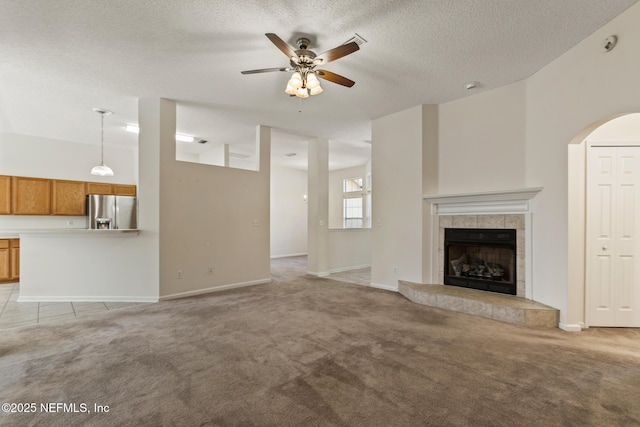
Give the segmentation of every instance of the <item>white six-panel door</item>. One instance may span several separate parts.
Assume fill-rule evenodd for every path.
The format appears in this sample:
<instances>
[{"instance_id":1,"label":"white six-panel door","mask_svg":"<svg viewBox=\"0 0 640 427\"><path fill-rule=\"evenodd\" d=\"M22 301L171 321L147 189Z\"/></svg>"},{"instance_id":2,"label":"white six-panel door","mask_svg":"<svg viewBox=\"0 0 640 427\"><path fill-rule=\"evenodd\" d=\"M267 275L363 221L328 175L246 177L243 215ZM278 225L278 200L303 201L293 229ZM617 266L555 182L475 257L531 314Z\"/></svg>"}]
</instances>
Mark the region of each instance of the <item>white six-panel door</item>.
<instances>
[{"instance_id":1,"label":"white six-panel door","mask_svg":"<svg viewBox=\"0 0 640 427\"><path fill-rule=\"evenodd\" d=\"M640 228L640 147L630 146L619 146L615 147L600 146L589 148L587 162L587 183L586 318L588 326L629 327L640 327L640 239L638 235Z\"/></svg>"}]
</instances>

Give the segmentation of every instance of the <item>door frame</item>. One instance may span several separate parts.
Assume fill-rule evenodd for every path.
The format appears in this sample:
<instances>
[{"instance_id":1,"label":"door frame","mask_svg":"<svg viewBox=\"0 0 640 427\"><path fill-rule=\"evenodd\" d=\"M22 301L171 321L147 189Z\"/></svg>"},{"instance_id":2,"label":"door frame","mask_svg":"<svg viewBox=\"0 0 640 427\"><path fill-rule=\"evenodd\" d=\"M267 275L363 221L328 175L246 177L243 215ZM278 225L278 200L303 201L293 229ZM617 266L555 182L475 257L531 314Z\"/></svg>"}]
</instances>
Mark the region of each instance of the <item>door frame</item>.
<instances>
[{"instance_id":1,"label":"door frame","mask_svg":"<svg viewBox=\"0 0 640 427\"><path fill-rule=\"evenodd\" d=\"M587 215L588 197L589 190L586 185L589 172L589 157L591 149L601 147L613 148L620 147L636 147L640 148L640 144L637 142L628 142L624 141L620 142L591 140L586 142L586 155L585 159L586 163L585 174L585 260L587 259L590 249L589 245L593 245L593 242L586 238L588 231ZM589 326L592 322L592 313L589 308L591 303L590 299L589 278L590 271L589 264L585 261L585 325Z\"/></svg>"},{"instance_id":2,"label":"door frame","mask_svg":"<svg viewBox=\"0 0 640 427\"><path fill-rule=\"evenodd\" d=\"M614 119L635 113L631 112L603 118L590 124L577 134L568 144L568 191L567 195L568 209L568 217L567 292L567 322L559 326L566 331L579 331L589 327L586 318L586 201L586 172L587 138L593 131Z\"/></svg>"}]
</instances>

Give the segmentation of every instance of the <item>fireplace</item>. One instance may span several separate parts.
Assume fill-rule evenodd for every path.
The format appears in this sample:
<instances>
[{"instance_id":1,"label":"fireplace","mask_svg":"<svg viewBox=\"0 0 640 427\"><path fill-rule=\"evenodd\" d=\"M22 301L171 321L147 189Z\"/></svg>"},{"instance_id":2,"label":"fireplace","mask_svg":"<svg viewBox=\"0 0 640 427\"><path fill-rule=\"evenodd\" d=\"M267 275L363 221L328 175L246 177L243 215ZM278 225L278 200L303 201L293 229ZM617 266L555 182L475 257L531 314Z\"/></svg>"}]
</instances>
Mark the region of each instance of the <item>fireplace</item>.
<instances>
[{"instance_id":1,"label":"fireplace","mask_svg":"<svg viewBox=\"0 0 640 427\"><path fill-rule=\"evenodd\" d=\"M507 294L517 295L516 260L516 229L511 229L444 228L444 284Z\"/></svg>"}]
</instances>

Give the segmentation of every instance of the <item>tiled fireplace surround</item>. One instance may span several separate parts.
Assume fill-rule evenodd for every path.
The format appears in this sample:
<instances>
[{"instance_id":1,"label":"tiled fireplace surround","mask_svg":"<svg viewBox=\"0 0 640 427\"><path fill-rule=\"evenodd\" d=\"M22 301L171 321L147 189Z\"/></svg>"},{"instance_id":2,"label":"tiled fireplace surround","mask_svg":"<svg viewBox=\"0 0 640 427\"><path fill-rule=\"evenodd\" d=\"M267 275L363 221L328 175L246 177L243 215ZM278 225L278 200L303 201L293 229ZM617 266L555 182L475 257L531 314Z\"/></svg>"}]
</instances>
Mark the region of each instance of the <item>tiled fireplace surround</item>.
<instances>
[{"instance_id":1,"label":"tiled fireplace surround","mask_svg":"<svg viewBox=\"0 0 640 427\"><path fill-rule=\"evenodd\" d=\"M527 327L535 327L554 328L558 326L559 310L533 301L533 283L531 279L532 241L532 200L543 188L529 188L527 189L461 194L425 196L422 198L431 205L433 248L437 244L438 250L432 251L432 265L438 265L436 284L418 284L400 280L398 284L400 293L410 300L419 304L455 311ZM451 286L444 286L444 228L505 229L516 229L516 242L517 296Z\"/></svg>"},{"instance_id":2,"label":"tiled fireplace surround","mask_svg":"<svg viewBox=\"0 0 640 427\"><path fill-rule=\"evenodd\" d=\"M516 229L516 259L517 297L525 297L526 282L525 269L525 214L482 214L480 215L441 215L437 216L438 224L438 284L444 284L444 238L445 228L476 228L499 229Z\"/></svg>"},{"instance_id":3,"label":"tiled fireplace surround","mask_svg":"<svg viewBox=\"0 0 640 427\"><path fill-rule=\"evenodd\" d=\"M432 234L437 240L437 260L433 260L434 264L438 266L437 284L444 284L444 228L476 228L499 229L516 229L516 263L517 291L516 296L524 298L532 299L531 272L531 217L533 213L533 199L543 188L529 188L523 189L460 194L425 196L424 200L430 203L434 229Z\"/></svg>"}]
</instances>

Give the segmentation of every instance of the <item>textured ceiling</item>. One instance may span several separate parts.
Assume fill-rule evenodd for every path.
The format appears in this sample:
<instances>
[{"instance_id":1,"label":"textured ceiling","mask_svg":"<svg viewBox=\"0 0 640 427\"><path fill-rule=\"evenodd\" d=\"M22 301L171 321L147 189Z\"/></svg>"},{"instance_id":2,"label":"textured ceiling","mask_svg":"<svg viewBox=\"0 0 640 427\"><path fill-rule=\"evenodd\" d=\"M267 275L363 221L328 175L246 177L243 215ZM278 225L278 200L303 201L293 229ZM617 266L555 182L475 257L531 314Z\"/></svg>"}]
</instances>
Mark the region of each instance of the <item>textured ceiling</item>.
<instances>
[{"instance_id":1,"label":"textured ceiling","mask_svg":"<svg viewBox=\"0 0 640 427\"><path fill-rule=\"evenodd\" d=\"M125 123L137 123L137 97L163 97L178 100L178 131L195 135L214 143L229 143L236 152L253 143L257 123L275 127L274 156L291 151L291 144L314 137L330 137L336 155L344 145L346 150L369 152L372 119L421 104L442 103L472 94L462 84L473 79L482 83L473 93L526 79L637 1L633 0L393 0L305 1L131 0L0 0L0 131L99 144L99 118L91 109L98 106L115 111L105 122L105 144L135 145L136 137L121 130ZM302 101L284 94L288 73L241 75L241 70L287 66L288 60L263 34L273 32L292 45L301 34L311 37L316 54L343 44L356 33L368 41L357 52L322 67L357 81L351 89L323 81L324 93Z\"/></svg>"}]
</instances>

